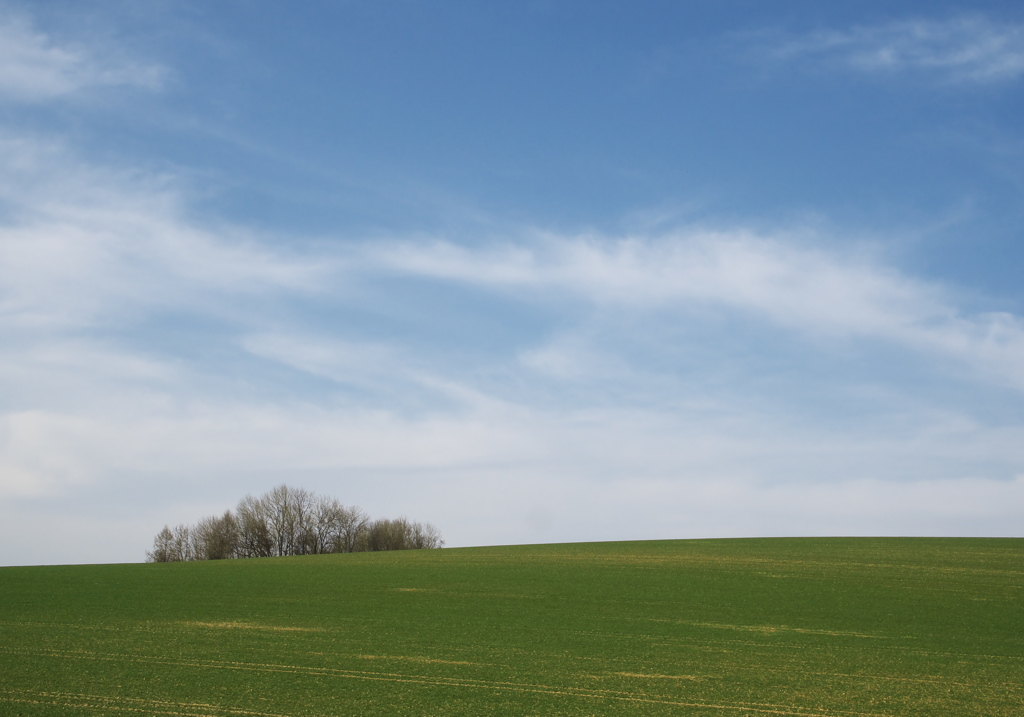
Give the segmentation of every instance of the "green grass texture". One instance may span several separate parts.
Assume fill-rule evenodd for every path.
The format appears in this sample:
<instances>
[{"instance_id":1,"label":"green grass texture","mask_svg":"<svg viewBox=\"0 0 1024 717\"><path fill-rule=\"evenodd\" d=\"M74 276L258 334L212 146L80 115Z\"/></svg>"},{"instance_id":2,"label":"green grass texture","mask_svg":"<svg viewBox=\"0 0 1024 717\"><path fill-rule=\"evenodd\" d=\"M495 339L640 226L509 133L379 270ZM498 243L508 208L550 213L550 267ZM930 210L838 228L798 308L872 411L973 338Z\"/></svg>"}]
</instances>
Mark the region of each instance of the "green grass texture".
<instances>
[{"instance_id":1,"label":"green grass texture","mask_svg":"<svg viewBox=\"0 0 1024 717\"><path fill-rule=\"evenodd\" d=\"M0 568L0 715L156 715L288 717L311 715L736 715L867 716L941 715L1024 716L1024 539L802 538L620 542L469 548L186 563Z\"/></svg>"}]
</instances>

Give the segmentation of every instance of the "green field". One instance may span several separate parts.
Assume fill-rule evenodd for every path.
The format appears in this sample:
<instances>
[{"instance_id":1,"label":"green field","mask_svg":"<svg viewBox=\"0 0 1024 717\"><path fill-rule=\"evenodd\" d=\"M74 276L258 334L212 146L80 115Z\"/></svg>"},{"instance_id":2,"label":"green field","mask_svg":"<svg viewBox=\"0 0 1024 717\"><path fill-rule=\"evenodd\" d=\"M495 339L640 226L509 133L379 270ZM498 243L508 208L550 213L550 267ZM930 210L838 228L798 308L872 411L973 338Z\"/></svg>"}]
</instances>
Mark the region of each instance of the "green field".
<instances>
[{"instance_id":1,"label":"green field","mask_svg":"<svg viewBox=\"0 0 1024 717\"><path fill-rule=\"evenodd\" d=\"M975 715L989 717L1024 715L1024 539L745 539L574 544L392 552L189 563L0 568L0 715L596 715Z\"/></svg>"}]
</instances>

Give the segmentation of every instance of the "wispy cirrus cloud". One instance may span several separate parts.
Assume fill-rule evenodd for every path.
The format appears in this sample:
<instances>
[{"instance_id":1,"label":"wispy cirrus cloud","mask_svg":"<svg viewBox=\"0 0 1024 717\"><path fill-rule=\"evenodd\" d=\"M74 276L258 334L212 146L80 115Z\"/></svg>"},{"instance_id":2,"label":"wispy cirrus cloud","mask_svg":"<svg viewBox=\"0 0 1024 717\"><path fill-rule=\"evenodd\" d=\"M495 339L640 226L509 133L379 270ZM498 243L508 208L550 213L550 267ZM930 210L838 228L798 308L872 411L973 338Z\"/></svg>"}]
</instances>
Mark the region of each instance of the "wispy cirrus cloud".
<instances>
[{"instance_id":1,"label":"wispy cirrus cloud","mask_svg":"<svg viewBox=\"0 0 1024 717\"><path fill-rule=\"evenodd\" d=\"M3 15L0 10L0 98L23 102L38 102L76 95L86 90L109 86L127 86L157 90L167 79L167 70L159 65L105 55L95 47L76 47L55 42L45 34L36 30L26 18L15 15Z\"/></svg>"},{"instance_id":2,"label":"wispy cirrus cloud","mask_svg":"<svg viewBox=\"0 0 1024 717\"><path fill-rule=\"evenodd\" d=\"M675 309L684 312L705 307L728 309L810 337L842 341L881 340L940 358L959 361L991 379L1024 389L1024 321L1009 312L968 313L960 308L951 292L867 259L826 251L792 238L768 236L740 229L726 231L693 229L659 236L625 238L550 236L501 247L467 248L445 243L374 247L375 260L397 271L505 291L528 290L527 301L537 301L539 296L580 298L600 306L620 306L640 313Z\"/></svg>"},{"instance_id":3,"label":"wispy cirrus cloud","mask_svg":"<svg viewBox=\"0 0 1024 717\"><path fill-rule=\"evenodd\" d=\"M819 63L871 74L923 73L951 83L995 83L1015 80L1024 75L1024 24L997 22L980 15L967 15L944 20L912 19L895 21L873 25L862 25L844 30L824 30L773 42L772 54L781 59Z\"/></svg>"},{"instance_id":4,"label":"wispy cirrus cloud","mask_svg":"<svg viewBox=\"0 0 1024 717\"><path fill-rule=\"evenodd\" d=\"M504 242L458 243L427 238L307 244L300 252L232 225L204 226L188 218L187 202L171 179L91 166L60 145L0 135L0 195L10 219L0 224L0 325L9 331L48 332L53 339L84 331L131 329L166 314L214 319L239 338L239 350L319 376L379 376L382 357L394 365L418 356L417 382L430 384L427 356L442 356L444 347L415 346L393 334L381 342L379 331L362 332L376 320L373 307L385 300L398 323L411 328L425 320L412 300L395 293L395 278L429 282L499 300L534 314L540 321L505 351L557 375L570 376L569 355L582 364L623 367L612 355L586 357L585 347L603 339L595 335L582 342L578 331L552 338L543 327L570 302L683 322L708 308L814 341L839 342L880 341L915 352L924 360L950 361L970 369L975 376L1024 390L1024 320L1009 311L976 312L964 309L951 289L913 277L864 253L836 251L830 238L811 236L804 230L771 234L740 228L686 228L664 233L620 237L524 232ZM319 322L305 319L301 332L279 330L295 312L319 315L326 311L344 313L353 333L318 343ZM474 301L472 294L451 301Z\"/></svg>"},{"instance_id":5,"label":"wispy cirrus cloud","mask_svg":"<svg viewBox=\"0 0 1024 717\"><path fill-rule=\"evenodd\" d=\"M90 165L63 143L0 130L0 198L10 219L0 224L0 325L15 327L50 326L71 329L116 325L127 318L161 310L214 311L217 305L228 311L227 296L264 295L271 286L288 287L300 294L318 289L328 268L317 257L307 260L278 251L239 227L204 228L183 217L183 197L172 178L128 170Z\"/></svg>"},{"instance_id":6,"label":"wispy cirrus cloud","mask_svg":"<svg viewBox=\"0 0 1024 717\"><path fill-rule=\"evenodd\" d=\"M800 230L772 235L740 228L689 228L655 235L579 236L528 231L506 242L462 243L427 238L325 243L293 251L234 226L204 227L188 219L184 199L170 180L85 165L64 147L0 138L0 157L7 160L0 174L0 195L15 220L0 224L0 325L10 330L65 332L128 329L162 314L215 318L240 337L242 350L316 375L379 376L382 355L397 363L417 355L422 363L430 353L390 336L391 344L356 334L326 343L269 339L293 311L344 311L352 325L370 325L377 297L385 298L405 327L420 323L415 306L394 293L394 278L424 281L496 298L545 318L564 310L567 301L650 316L676 315L681 322L709 308L801 337L832 342L882 341L918 353L922 358L956 362L981 377L1024 390L1024 321L1008 311L974 312L963 309L951 289L924 281L860 254L823 248L835 243ZM610 357L586 357L584 347L601 337L581 342L569 335L550 342L540 324L507 351L568 377L567 355L591 365L623 365ZM315 338L320 329L314 321L303 335ZM366 363L361 374L352 363Z\"/></svg>"}]
</instances>

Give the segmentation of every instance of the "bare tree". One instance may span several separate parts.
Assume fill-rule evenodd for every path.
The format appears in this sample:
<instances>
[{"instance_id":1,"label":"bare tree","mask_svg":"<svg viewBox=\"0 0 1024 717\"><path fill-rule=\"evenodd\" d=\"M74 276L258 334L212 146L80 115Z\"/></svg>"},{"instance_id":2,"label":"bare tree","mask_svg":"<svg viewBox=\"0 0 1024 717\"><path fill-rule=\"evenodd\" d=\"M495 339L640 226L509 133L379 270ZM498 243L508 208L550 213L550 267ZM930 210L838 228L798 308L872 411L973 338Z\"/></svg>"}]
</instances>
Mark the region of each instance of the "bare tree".
<instances>
[{"instance_id":1,"label":"bare tree","mask_svg":"<svg viewBox=\"0 0 1024 717\"><path fill-rule=\"evenodd\" d=\"M352 552L358 543L358 536L368 522L368 517L357 508L346 507L335 499L314 494L308 514L308 521L303 534L304 540L304 552L308 554L318 554L336 552Z\"/></svg>"},{"instance_id":2,"label":"bare tree","mask_svg":"<svg viewBox=\"0 0 1024 717\"><path fill-rule=\"evenodd\" d=\"M444 545L438 530L428 523L424 524L410 521L404 517L396 519L378 519L369 524L365 532L364 549L370 551L438 548Z\"/></svg>"},{"instance_id":3,"label":"bare tree","mask_svg":"<svg viewBox=\"0 0 1024 717\"><path fill-rule=\"evenodd\" d=\"M236 518L239 530L238 552L240 557L268 557L272 555L272 548L273 544L270 532L266 506L262 500L248 495L238 503Z\"/></svg>"},{"instance_id":4,"label":"bare tree","mask_svg":"<svg viewBox=\"0 0 1024 717\"><path fill-rule=\"evenodd\" d=\"M154 540L154 545L152 550L146 552L146 558L147 562L170 562L173 548L173 535L169 527L166 524L163 529L157 534Z\"/></svg>"},{"instance_id":5,"label":"bare tree","mask_svg":"<svg viewBox=\"0 0 1024 717\"><path fill-rule=\"evenodd\" d=\"M444 541L439 530L430 523L422 523L416 522L412 523L411 548L416 549L437 549L444 546Z\"/></svg>"},{"instance_id":6,"label":"bare tree","mask_svg":"<svg viewBox=\"0 0 1024 717\"><path fill-rule=\"evenodd\" d=\"M175 562L192 560L195 556L192 533L189 527L184 525L179 525L172 529L165 525L155 538L153 549L146 552L147 562Z\"/></svg>"},{"instance_id":7,"label":"bare tree","mask_svg":"<svg viewBox=\"0 0 1024 717\"><path fill-rule=\"evenodd\" d=\"M369 516L363 513L359 508L342 506L337 516L337 533L333 544L330 552L354 552L358 550L370 522Z\"/></svg>"},{"instance_id":8,"label":"bare tree","mask_svg":"<svg viewBox=\"0 0 1024 717\"><path fill-rule=\"evenodd\" d=\"M195 559L194 543L192 537L192 532L190 527L183 524L178 524L172 531L172 561L189 561Z\"/></svg>"},{"instance_id":9,"label":"bare tree","mask_svg":"<svg viewBox=\"0 0 1024 717\"><path fill-rule=\"evenodd\" d=\"M195 559L200 560L213 560L233 558L238 554L240 534L238 523L233 513L229 510L220 517L210 517L200 520L192 530L192 540Z\"/></svg>"},{"instance_id":10,"label":"bare tree","mask_svg":"<svg viewBox=\"0 0 1024 717\"><path fill-rule=\"evenodd\" d=\"M304 489L292 489L284 484L275 488L261 498L265 506L265 512L271 544L271 554L277 556L299 555L306 552L307 533L313 506L313 495Z\"/></svg>"}]
</instances>

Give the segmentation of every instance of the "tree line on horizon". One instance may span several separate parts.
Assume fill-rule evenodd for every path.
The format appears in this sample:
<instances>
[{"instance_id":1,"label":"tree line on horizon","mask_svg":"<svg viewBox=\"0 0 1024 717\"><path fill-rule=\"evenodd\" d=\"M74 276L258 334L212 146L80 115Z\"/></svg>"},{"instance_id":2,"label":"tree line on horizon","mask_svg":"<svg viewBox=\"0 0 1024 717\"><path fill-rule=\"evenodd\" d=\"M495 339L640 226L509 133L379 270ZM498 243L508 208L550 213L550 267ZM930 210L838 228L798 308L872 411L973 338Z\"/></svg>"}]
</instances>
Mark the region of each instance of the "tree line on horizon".
<instances>
[{"instance_id":1,"label":"tree line on horizon","mask_svg":"<svg viewBox=\"0 0 1024 717\"><path fill-rule=\"evenodd\" d=\"M343 505L336 499L309 491L281 485L259 497L248 495L240 501L234 511L228 510L222 515L203 518L194 525L165 526L155 537L153 548L145 553L147 562L171 562L413 549L439 548L445 545L440 533L432 524L411 521L406 518L372 520L360 508Z\"/></svg>"}]
</instances>

